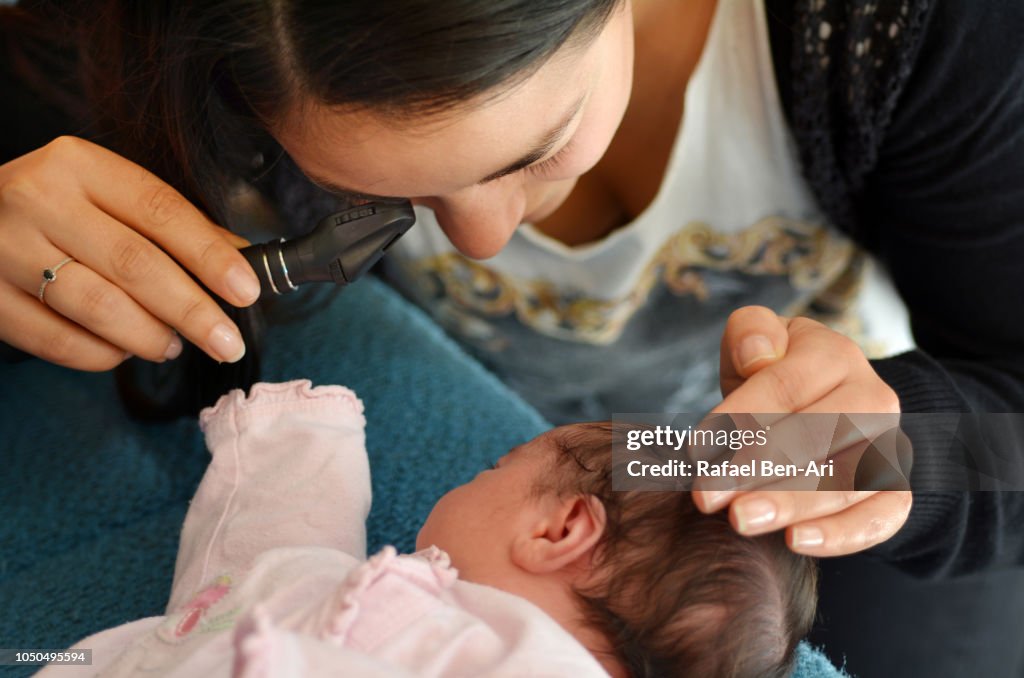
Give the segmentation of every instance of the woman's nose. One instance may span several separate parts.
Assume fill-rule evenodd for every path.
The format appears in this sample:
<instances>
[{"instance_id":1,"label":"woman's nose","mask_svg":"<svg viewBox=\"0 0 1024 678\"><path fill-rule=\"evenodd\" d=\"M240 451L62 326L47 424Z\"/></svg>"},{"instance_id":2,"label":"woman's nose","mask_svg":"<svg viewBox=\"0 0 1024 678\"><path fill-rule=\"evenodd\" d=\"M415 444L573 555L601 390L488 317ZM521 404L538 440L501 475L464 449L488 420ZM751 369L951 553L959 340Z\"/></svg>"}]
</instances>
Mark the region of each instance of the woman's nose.
<instances>
[{"instance_id":1,"label":"woman's nose","mask_svg":"<svg viewBox=\"0 0 1024 678\"><path fill-rule=\"evenodd\" d=\"M508 242L523 219L526 205L525 195L521 188L514 190L505 187L484 185L471 187L450 195L412 199L413 203L428 206L434 211L440 226L455 248L464 255L476 259L485 259L496 255ZM495 184L504 183L499 180Z\"/></svg>"}]
</instances>

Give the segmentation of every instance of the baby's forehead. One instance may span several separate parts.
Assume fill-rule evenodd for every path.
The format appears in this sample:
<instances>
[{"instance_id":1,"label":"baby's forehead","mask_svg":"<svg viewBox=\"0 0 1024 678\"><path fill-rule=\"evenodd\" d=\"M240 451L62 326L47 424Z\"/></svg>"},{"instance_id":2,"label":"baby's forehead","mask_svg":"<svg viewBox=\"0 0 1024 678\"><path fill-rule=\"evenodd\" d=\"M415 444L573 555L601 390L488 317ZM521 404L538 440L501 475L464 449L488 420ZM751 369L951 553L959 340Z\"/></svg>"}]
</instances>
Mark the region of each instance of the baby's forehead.
<instances>
[{"instance_id":1,"label":"baby's forehead","mask_svg":"<svg viewBox=\"0 0 1024 678\"><path fill-rule=\"evenodd\" d=\"M560 446L557 439L552 438L552 431L548 430L525 442L517 445L509 449L505 456L516 459L546 459L559 452Z\"/></svg>"},{"instance_id":2,"label":"baby's forehead","mask_svg":"<svg viewBox=\"0 0 1024 678\"><path fill-rule=\"evenodd\" d=\"M554 428L544 432L527 442L512 449L510 453L520 452L549 455L564 454L573 447L573 439L580 431L581 424L571 424Z\"/></svg>"},{"instance_id":3,"label":"baby's forehead","mask_svg":"<svg viewBox=\"0 0 1024 678\"><path fill-rule=\"evenodd\" d=\"M587 422L563 425L550 430L538 438L546 436L550 444L554 445L563 451L568 452L582 446L602 446L611 442L612 438L612 429L607 422Z\"/></svg>"},{"instance_id":4,"label":"baby's forehead","mask_svg":"<svg viewBox=\"0 0 1024 678\"><path fill-rule=\"evenodd\" d=\"M536 460L552 463L575 458L578 463L581 451L596 446L603 448L604 439L601 431L595 430L594 424L570 424L557 427L540 434L531 440L512 449L509 454L519 454L532 457Z\"/></svg>"},{"instance_id":5,"label":"baby's forehead","mask_svg":"<svg viewBox=\"0 0 1024 678\"><path fill-rule=\"evenodd\" d=\"M543 432L530 440L510 448L498 462L499 466L506 462L514 462L518 465L528 464L532 466L549 467L557 463L566 452L564 439L557 428Z\"/></svg>"}]
</instances>

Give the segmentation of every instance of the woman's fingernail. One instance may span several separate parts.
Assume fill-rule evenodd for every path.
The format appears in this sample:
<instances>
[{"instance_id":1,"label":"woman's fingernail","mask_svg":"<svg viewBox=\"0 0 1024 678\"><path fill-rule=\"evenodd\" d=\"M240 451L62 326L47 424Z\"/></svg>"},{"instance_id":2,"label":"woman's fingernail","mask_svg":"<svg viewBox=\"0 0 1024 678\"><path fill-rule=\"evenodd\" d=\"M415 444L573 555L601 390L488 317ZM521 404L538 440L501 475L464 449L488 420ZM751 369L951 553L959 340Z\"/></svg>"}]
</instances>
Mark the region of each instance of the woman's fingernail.
<instances>
[{"instance_id":1,"label":"woman's fingernail","mask_svg":"<svg viewBox=\"0 0 1024 678\"><path fill-rule=\"evenodd\" d=\"M774 347L771 341L766 336L760 335L752 335L743 339L740 344L738 352L738 356L741 368L746 368L757 362L767 359L775 359L776 355Z\"/></svg>"},{"instance_id":2,"label":"woman's fingernail","mask_svg":"<svg viewBox=\"0 0 1024 678\"><path fill-rule=\"evenodd\" d=\"M798 526L793 528L792 533L792 546L796 548L803 547L812 547L821 546L824 542L824 536L823 532L820 528L812 526Z\"/></svg>"},{"instance_id":3,"label":"woman's fingernail","mask_svg":"<svg viewBox=\"0 0 1024 678\"><path fill-rule=\"evenodd\" d=\"M230 268L226 275L226 284L235 296L247 303L253 302L259 297L261 290L260 283L252 271L238 266Z\"/></svg>"},{"instance_id":4,"label":"woman's fingernail","mask_svg":"<svg viewBox=\"0 0 1024 678\"><path fill-rule=\"evenodd\" d=\"M181 353L183 349L183 345L179 336L175 334L166 348L164 356L165 360L172 360L178 357Z\"/></svg>"},{"instance_id":5,"label":"woman's fingernail","mask_svg":"<svg viewBox=\"0 0 1024 678\"><path fill-rule=\"evenodd\" d=\"M764 527L770 524L775 520L777 513L776 505L769 500L760 498L733 504L738 524L738 529L742 534L751 529Z\"/></svg>"},{"instance_id":6,"label":"woman's fingernail","mask_svg":"<svg viewBox=\"0 0 1024 678\"><path fill-rule=\"evenodd\" d=\"M232 363L237 361L245 355L245 347L240 335L234 328L222 323L217 325L211 332L208 339L209 345L222 361Z\"/></svg>"}]
</instances>

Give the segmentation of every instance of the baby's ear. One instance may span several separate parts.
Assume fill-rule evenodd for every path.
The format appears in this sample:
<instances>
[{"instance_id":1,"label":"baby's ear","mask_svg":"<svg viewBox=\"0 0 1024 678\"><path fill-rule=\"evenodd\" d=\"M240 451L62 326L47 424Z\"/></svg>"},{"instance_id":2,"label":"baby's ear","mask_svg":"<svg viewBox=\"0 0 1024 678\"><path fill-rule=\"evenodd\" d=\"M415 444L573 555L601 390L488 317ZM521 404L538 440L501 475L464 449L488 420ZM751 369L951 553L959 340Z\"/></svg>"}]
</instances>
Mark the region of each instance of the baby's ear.
<instances>
[{"instance_id":1,"label":"baby's ear","mask_svg":"<svg viewBox=\"0 0 1024 678\"><path fill-rule=\"evenodd\" d=\"M596 496L577 496L569 498L543 497L536 519L530 528L517 536L512 545L512 562L522 569L535 574L549 574L563 569L589 553L600 540L606 525L606 514L603 504Z\"/></svg>"}]
</instances>

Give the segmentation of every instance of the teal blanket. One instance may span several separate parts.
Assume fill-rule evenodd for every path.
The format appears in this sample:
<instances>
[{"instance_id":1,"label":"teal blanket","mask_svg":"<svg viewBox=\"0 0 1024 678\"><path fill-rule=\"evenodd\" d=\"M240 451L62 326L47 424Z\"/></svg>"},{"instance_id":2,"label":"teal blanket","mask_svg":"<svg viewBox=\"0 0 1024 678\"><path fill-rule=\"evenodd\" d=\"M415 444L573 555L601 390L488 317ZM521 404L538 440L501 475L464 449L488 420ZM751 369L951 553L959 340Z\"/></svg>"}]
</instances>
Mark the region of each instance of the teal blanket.
<instances>
[{"instance_id":1,"label":"teal blanket","mask_svg":"<svg viewBox=\"0 0 1024 678\"><path fill-rule=\"evenodd\" d=\"M180 528L208 458L195 420L147 426L127 418L119 406L111 374L77 373L34 360L1 367L0 478L0 648L61 648L99 630L163 611L169 592ZM419 526L440 494L466 481L508 449L550 427L540 416L458 348L420 312L372 278L339 292L324 286L302 291L281 305L292 317L277 316L268 334L263 375L265 382L309 378L316 384L344 384L354 389L365 402L374 499L368 526L371 551L389 543L410 551ZM803 645L796 674L799 678L837 677L841 675L822 655ZM32 669L0 667L4 675L27 675Z\"/></svg>"}]
</instances>

